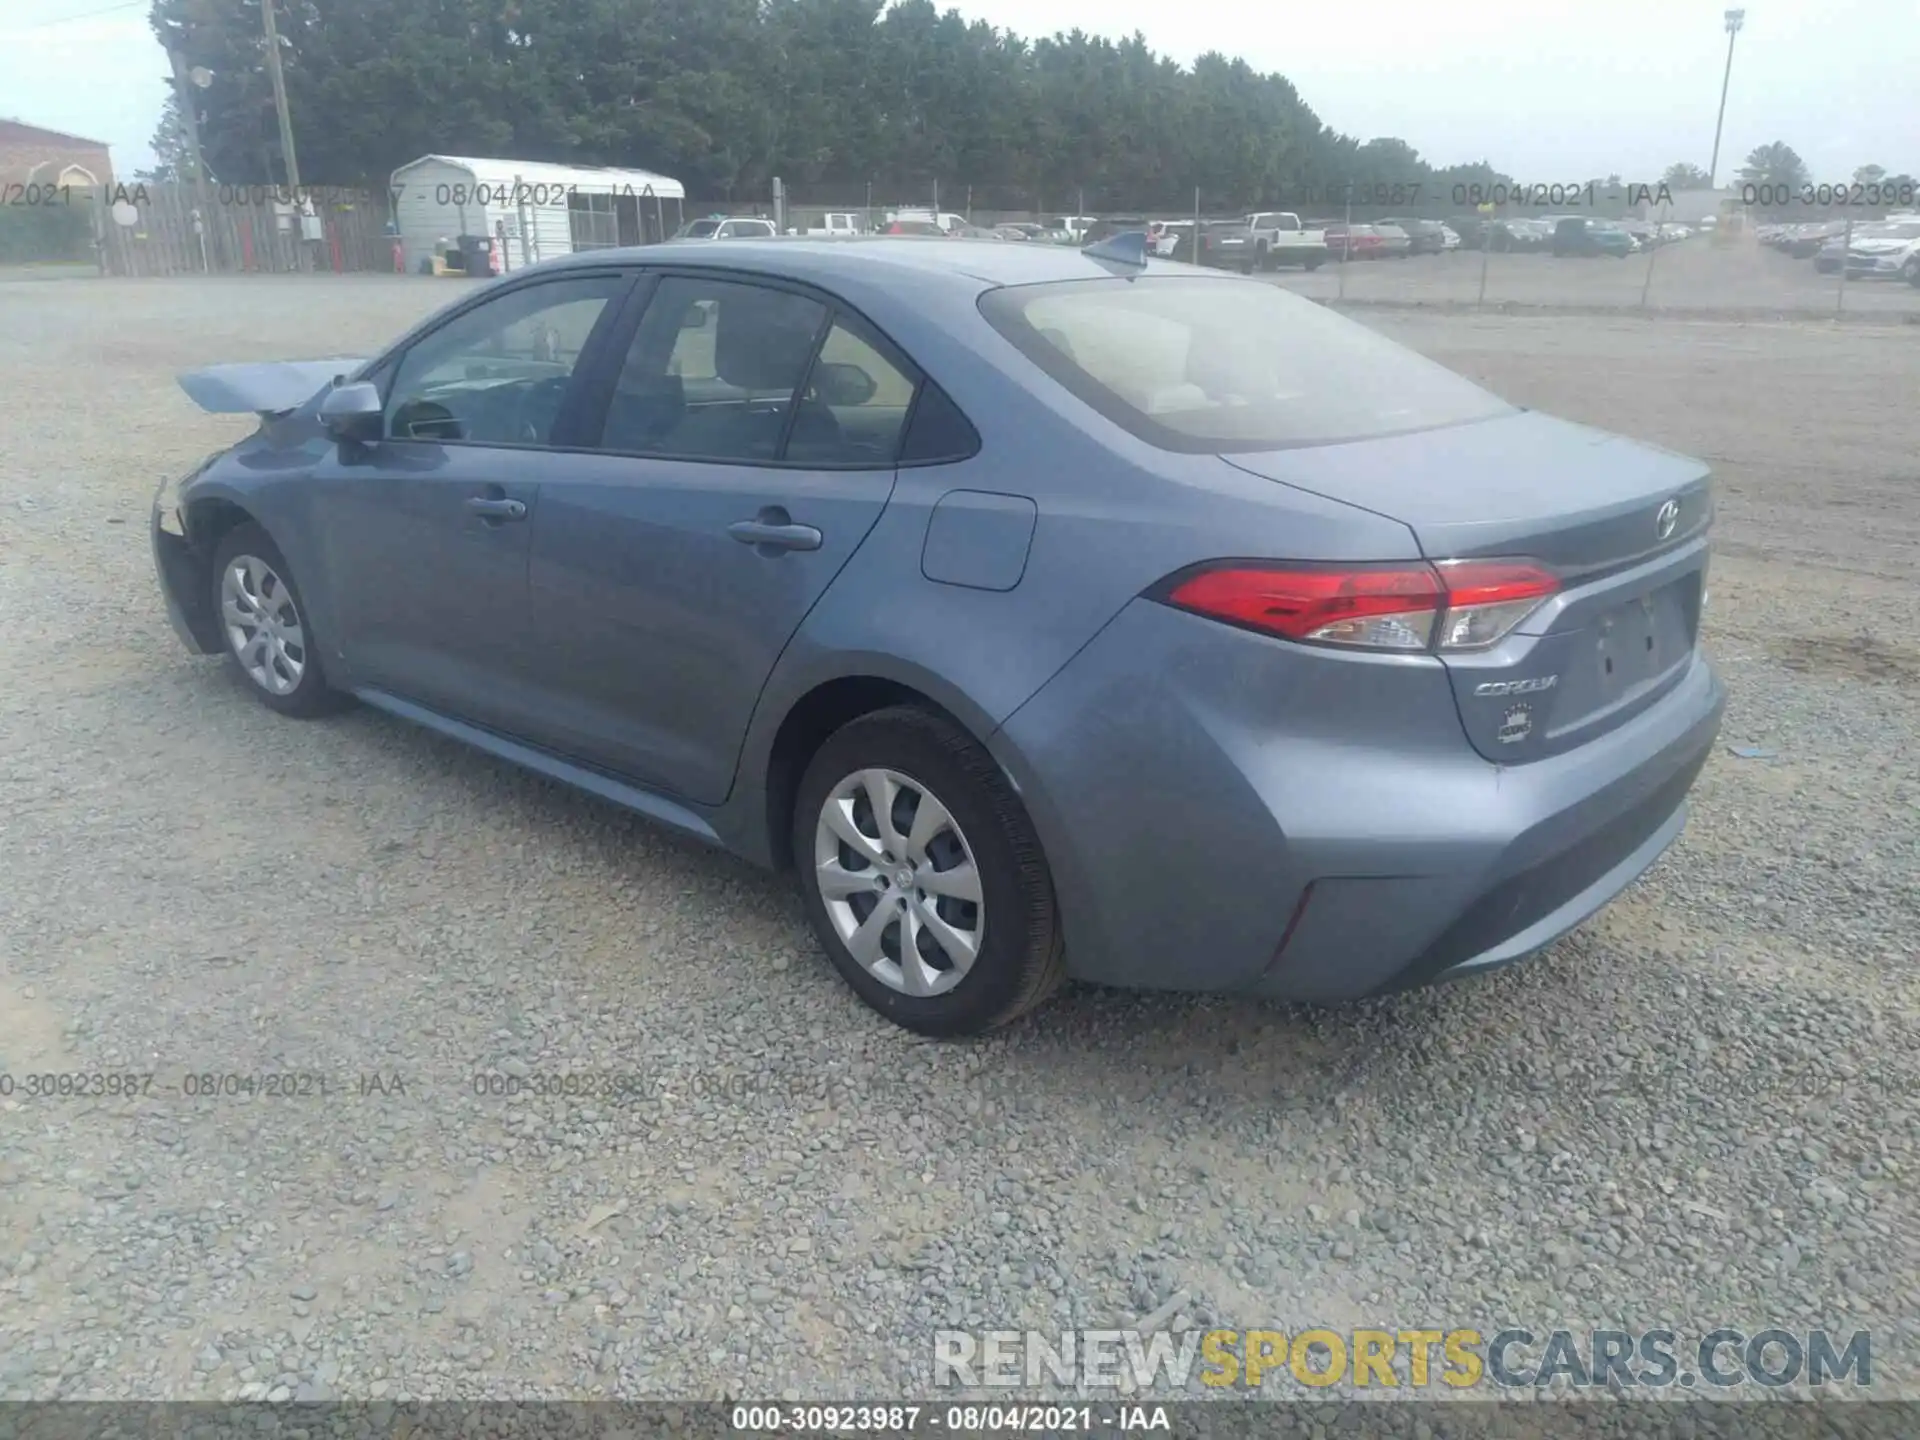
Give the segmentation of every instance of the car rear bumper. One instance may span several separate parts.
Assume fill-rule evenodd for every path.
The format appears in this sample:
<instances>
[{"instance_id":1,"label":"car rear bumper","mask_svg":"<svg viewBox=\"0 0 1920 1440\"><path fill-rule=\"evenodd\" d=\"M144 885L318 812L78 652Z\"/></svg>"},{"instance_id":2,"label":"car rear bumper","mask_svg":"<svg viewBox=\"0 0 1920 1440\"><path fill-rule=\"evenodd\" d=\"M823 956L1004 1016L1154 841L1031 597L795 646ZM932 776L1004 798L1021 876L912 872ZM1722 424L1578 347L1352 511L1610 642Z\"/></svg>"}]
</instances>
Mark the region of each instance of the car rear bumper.
<instances>
[{"instance_id":1,"label":"car rear bumper","mask_svg":"<svg viewBox=\"0 0 1920 1440\"><path fill-rule=\"evenodd\" d=\"M156 505L150 518L150 541L156 570L170 624L184 645L196 654L220 653L222 644L208 594L208 579L201 559L185 538L161 529L162 510Z\"/></svg>"},{"instance_id":2,"label":"car rear bumper","mask_svg":"<svg viewBox=\"0 0 1920 1440\"><path fill-rule=\"evenodd\" d=\"M1709 755L1724 707L1724 687L1701 656L1661 702L1579 749L1514 767L1489 763L1469 747L1442 668L1432 660L1308 651L1139 600L1004 725L994 743L1041 830L1061 904L1070 972L1080 979L1132 987L1238 992L1299 1001L1343 1001L1494 968L1533 953L1592 915L1645 870L1682 830L1686 795Z\"/></svg>"}]
</instances>

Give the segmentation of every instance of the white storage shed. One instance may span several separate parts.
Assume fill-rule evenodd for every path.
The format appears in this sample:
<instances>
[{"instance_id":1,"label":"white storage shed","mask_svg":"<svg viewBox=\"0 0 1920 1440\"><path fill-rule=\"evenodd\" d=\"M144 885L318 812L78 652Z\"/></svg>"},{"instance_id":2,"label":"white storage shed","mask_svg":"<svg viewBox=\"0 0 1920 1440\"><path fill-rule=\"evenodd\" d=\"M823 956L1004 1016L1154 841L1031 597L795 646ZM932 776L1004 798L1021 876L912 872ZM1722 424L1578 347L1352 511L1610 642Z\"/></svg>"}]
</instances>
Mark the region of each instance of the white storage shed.
<instances>
[{"instance_id":1,"label":"white storage shed","mask_svg":"<svg viewBox=\"0 0 1920 1440\"><path fill-rule=\"evenodd\" d=\"M428 154L393 171L390 193L407 271L420 271L438 250L462 237L484 235L496 241L503 273L580 250L652 243L670 237L683 222L684 187L673 178L639 170Z\"/></svg>"}]
</instances>

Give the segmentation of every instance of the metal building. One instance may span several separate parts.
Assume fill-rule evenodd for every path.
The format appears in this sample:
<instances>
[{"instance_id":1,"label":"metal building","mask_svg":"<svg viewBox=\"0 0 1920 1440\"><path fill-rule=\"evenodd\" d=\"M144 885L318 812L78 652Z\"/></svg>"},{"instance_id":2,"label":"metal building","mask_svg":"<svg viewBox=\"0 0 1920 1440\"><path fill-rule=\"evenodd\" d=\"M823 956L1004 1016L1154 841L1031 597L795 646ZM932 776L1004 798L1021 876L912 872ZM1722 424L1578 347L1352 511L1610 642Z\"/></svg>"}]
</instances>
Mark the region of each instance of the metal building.
<instances>
[{"instance_id":1,"label":"metal building","mask_svg":"<svg viewBox=\"0 0 1920 1440\"><path fill-rule=\"evenodd\" d=\"M407 271L416 271L463 236L487 236L495 242L502 273L580 250L652 243L669 238L683 221L684 187L672 178L640 170L427 154L393 171L390 191Z\"/></svg>"}]
</instances>

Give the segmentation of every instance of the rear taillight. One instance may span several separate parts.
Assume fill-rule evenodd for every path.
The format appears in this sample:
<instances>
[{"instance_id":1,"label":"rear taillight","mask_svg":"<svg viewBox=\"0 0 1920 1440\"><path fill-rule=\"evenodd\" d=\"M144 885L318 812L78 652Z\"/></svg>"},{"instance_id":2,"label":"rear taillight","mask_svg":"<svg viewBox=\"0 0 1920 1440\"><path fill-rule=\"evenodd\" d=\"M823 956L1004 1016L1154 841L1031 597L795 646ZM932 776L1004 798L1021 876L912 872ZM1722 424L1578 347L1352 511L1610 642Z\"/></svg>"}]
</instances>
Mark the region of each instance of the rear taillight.
<instances>
[{"instance_id":1,"label":"rear taillight","mask_svg":"<svg viewBox=\"0 0 1920 1440\"><path fill-rule=\"evenodd\" d=\"M1168 603L1194 613L1299 642L1402 652L1463 651L1484 648L1498 642L1558 588L1558 580L1547 568L1525 558L1415 564L1339 565L1226 562L1183 575L1163 594Z\"/></svg>"}]
</instances>

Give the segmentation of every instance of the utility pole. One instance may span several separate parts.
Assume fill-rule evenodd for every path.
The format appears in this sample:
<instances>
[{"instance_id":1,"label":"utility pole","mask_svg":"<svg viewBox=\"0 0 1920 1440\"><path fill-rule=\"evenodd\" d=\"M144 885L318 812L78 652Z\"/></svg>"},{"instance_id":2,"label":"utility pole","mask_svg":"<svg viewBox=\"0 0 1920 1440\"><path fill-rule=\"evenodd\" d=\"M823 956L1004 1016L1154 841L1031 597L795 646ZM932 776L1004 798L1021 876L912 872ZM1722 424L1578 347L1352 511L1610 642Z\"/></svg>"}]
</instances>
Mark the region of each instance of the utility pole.
<instances>
[{"instance_id":1,"label":"utility pole","mask_svg":"<svg viewBox=\"0 0 1920 1440\"><path fill-rule=\"evenodd\" d=\"M279 127L285 181L293 200L296 253L300 270L310 269L300 199L300 181L274 13L274 0L261 0L268 63Z\"/></svg>"},{"instance_id":2,"label":"utility pole","mask_svg":"<svg viewBox=\"0 0 1920 1440\"><path fill-rule=\"evenodd\" d=\"M1715 188L1717 173L1717 164L1729 86L1735 39L1743 25L1745 13L1744 9L1724 11L1724 22L1729 41L1712 155L1709 170L1709 190Z\"/></svg>"},{"instance_id":3,"label":"utility pole","mask_svg":"<svg viewBox=\"0 0 1920 1440\"><path fill-rule=\"evenodd\" d=\"M274 0L262 0L262 10L269 68L278 121L286 184L290 190L299 190L300 181L274 13Z\"/></svg>"}]
</instances>

